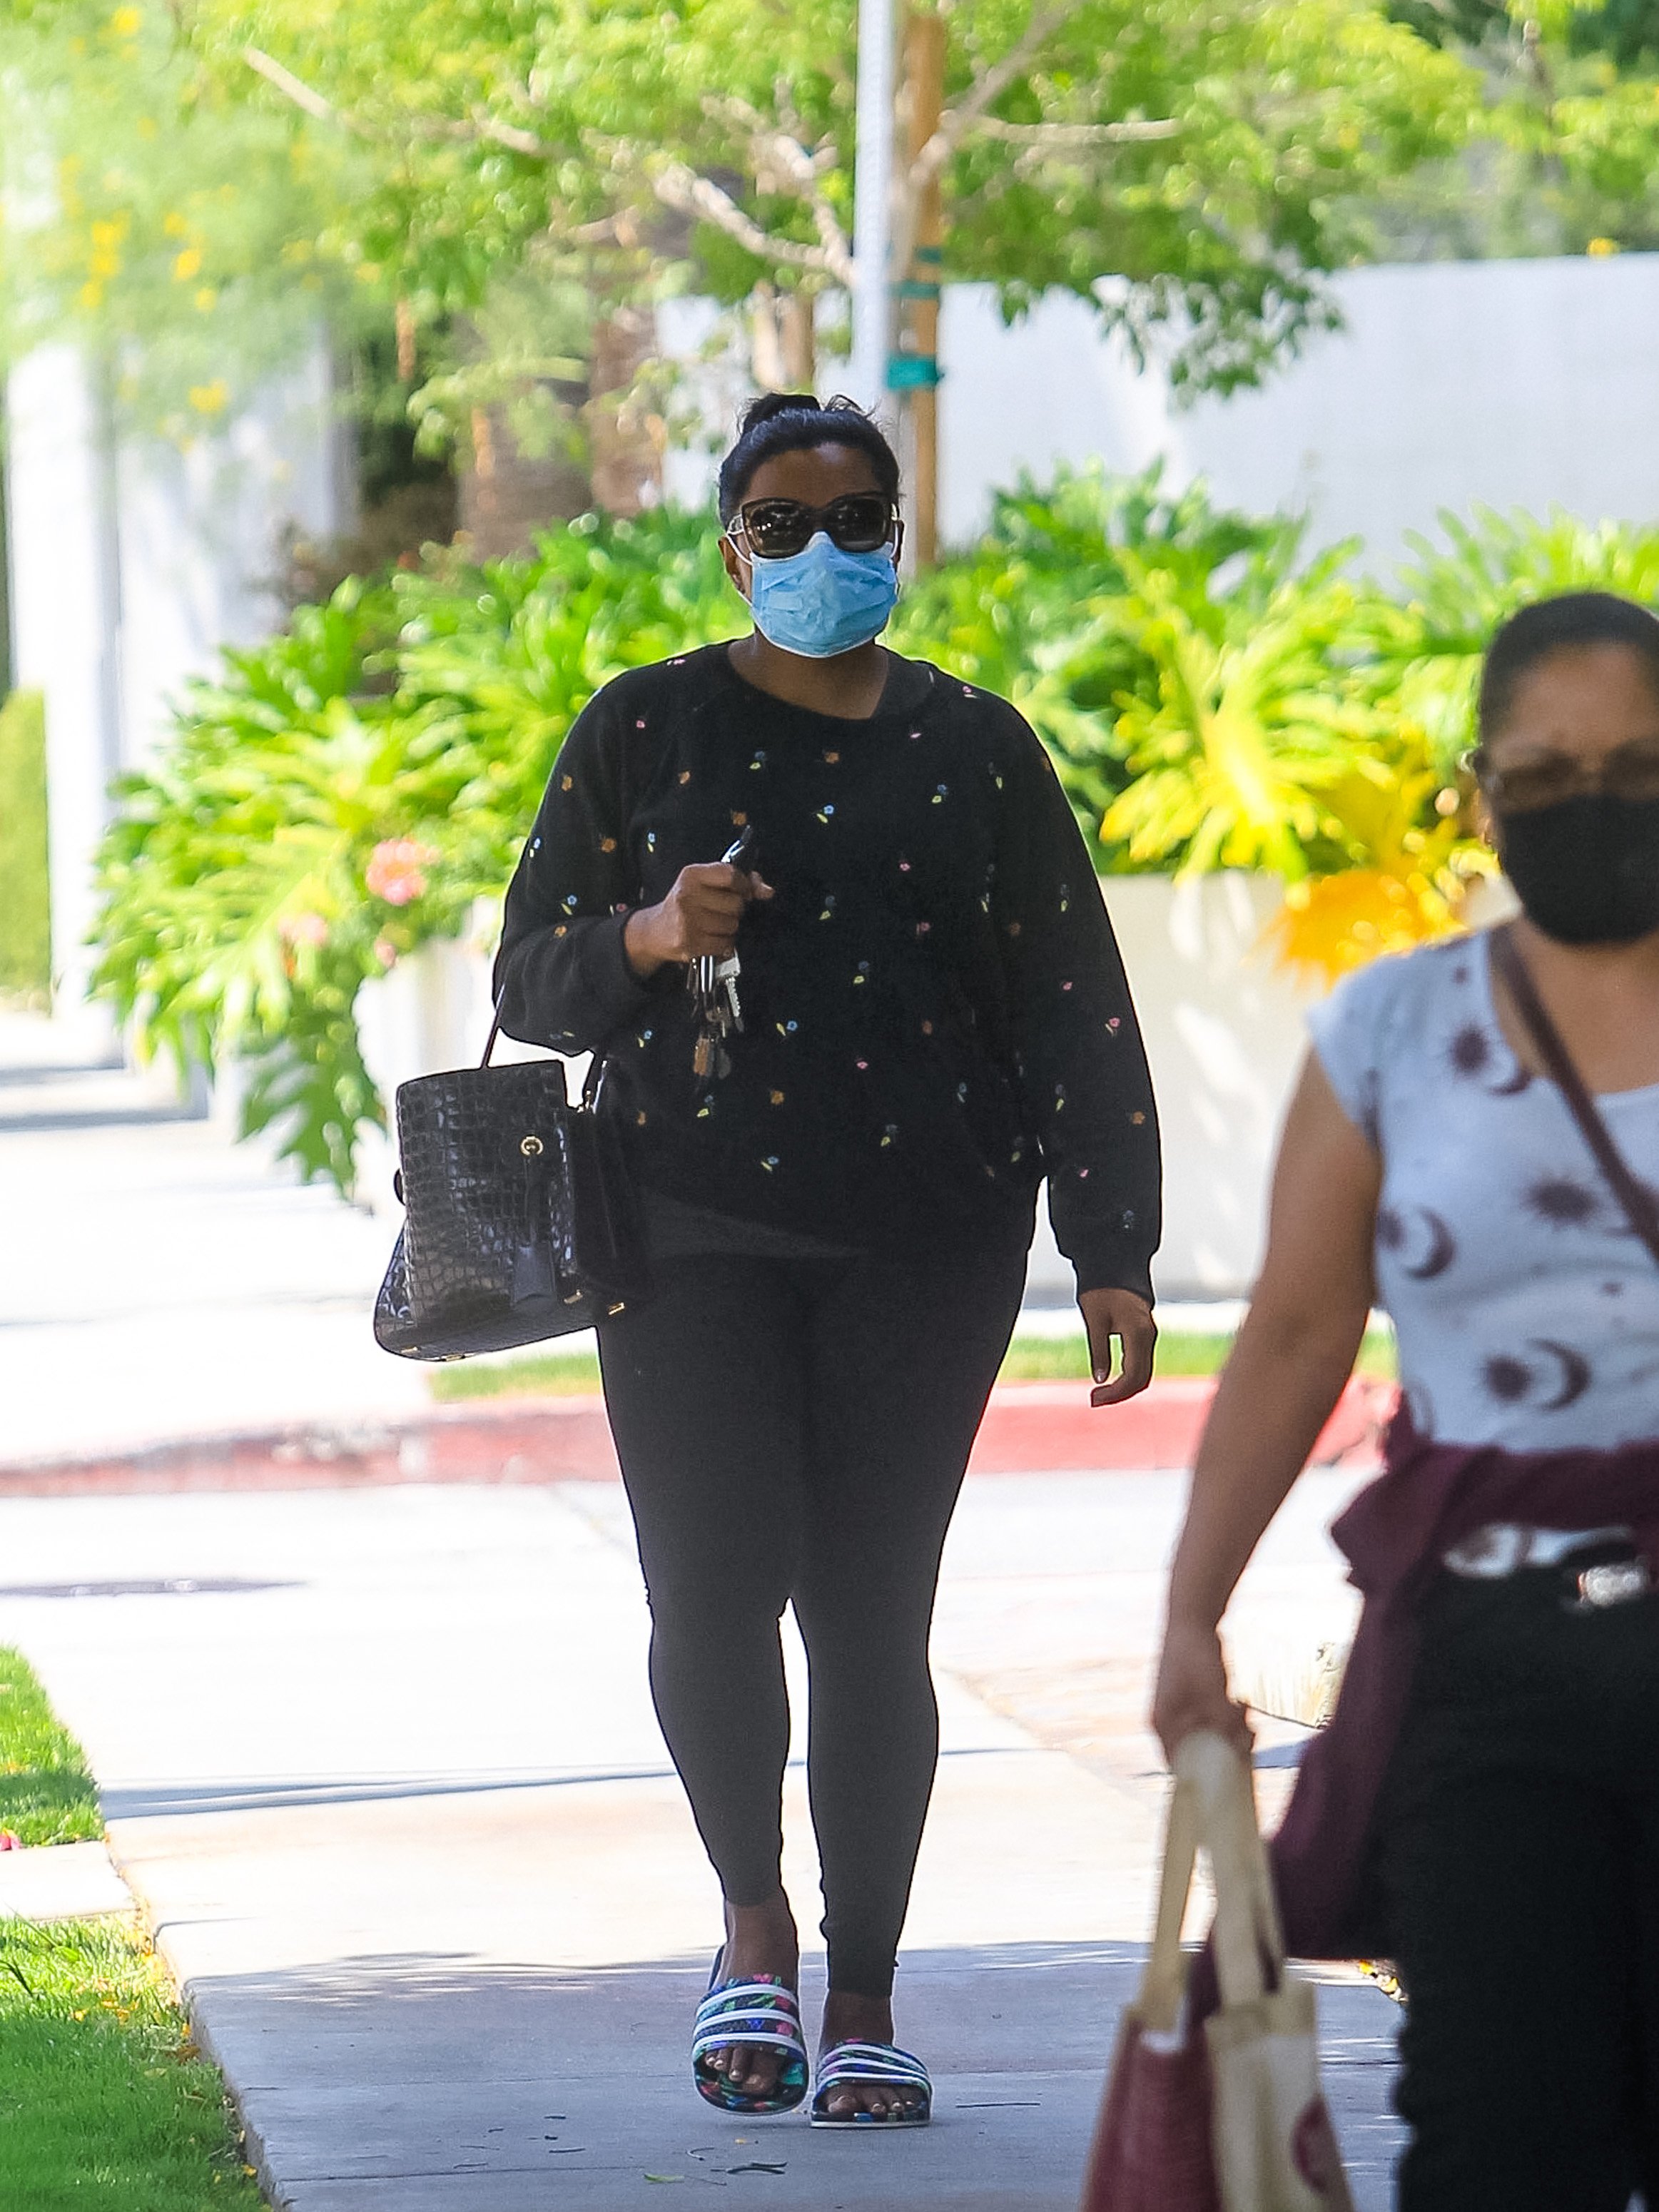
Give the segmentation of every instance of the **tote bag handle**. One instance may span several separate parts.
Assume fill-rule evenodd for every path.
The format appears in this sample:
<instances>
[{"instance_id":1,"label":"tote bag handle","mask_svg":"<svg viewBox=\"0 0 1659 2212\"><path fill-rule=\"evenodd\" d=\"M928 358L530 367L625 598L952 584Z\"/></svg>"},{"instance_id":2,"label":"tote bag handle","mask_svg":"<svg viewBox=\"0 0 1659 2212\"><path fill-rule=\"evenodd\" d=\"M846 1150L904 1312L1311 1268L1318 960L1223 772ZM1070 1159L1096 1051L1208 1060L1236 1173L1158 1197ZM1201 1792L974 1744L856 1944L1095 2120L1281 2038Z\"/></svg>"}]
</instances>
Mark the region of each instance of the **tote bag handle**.
<instances>
[{"instance_id":1,"label":"tote bag handle","mask_svg":"<svg viewBox=\"0 0 1659 2212\"><path fill-rule=\"evenodd\" d=\"M1209 1856L1217 1897L1212 1944L1221 2001L1227 2008L1255 2002L1283 1980L1285 1942L1267 1857L1256 1819L1249 1771L1240 1751L1217 1733L1199 1730L1177 1746L1173 1764L1179 1793L1183 1785L1190 1791L1200 1838Z\"/></svg>"}]
</instances>

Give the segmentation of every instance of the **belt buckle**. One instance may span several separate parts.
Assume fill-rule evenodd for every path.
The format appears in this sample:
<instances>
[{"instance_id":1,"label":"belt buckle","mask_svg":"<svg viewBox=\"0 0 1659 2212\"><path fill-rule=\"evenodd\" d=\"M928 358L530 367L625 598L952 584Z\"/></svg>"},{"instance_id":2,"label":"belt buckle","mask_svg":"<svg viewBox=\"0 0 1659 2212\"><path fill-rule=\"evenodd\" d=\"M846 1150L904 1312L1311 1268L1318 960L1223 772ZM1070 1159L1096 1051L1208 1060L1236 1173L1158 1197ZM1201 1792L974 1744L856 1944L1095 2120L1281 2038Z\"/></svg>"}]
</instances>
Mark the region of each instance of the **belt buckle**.
<instances>
[{"instance_id":1,"label":"belt buckle","mask_svg":"<svg viewBox=\"0 0 1659 2212\"><path fill-rule=\"evenodd\" d=\"M1569 1601L1568 1610L1581 1613L1605 1610L1639 1600L1653 1593L1656 1588L1655 1572L1647 1559L1639 1555L1632 1559L1595 1564L1578 1571L1575 1576L1576 1596Z\"/></svg>"}]
</instances>

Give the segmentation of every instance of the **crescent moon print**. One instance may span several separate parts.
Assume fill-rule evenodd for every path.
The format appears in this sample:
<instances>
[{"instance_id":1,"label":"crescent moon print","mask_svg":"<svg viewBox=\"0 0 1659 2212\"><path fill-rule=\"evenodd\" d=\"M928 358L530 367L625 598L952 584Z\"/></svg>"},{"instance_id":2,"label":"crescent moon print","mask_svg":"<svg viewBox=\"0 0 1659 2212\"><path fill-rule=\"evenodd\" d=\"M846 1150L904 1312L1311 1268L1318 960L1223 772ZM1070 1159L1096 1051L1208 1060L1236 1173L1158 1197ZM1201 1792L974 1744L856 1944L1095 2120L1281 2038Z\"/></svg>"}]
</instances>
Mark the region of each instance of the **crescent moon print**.
<instances>
[{"instance_id":1,"label":"crescent moon print","mask_svg":"<svg viewBox=\"0 0 1659 2212\"><path fill-rule=\"evenodd\" d=\"M1492 1080L1482 1080L1497 1073L1505 1055L1500 1051L1490 1030L1476 1021L1461 1026L1450 1041L1448 1054L1453 1075L1466 1080L1480 1081L1490 1096L1515 1097L1528 1088L1534 1079L1517 1060L1509 1073Z\"/></svg>"},{"instance_id":2,"label":"crescent moon print","mask_svg":"<svg viewBox=\"0 0 1659 2212\"><path fill-rule=\"evenodd\" d=\"M1457 1243L1443 1218L1429 1208L1415 1207L1401 1210L1385 1206L1378 1212L1376 1238L1380 1248L1397 1258L1402 1273L1413 1280L1428 1281L1445 1273L1456 1257Z\"/></svg>"},{"instance_id":3,"label":"crescent moon print","mask_svg":"<svg viewBox=\"0 0 1659 2212\"><path fill-rule=\"evenodd\" d=\"M1501 1403L1516 1404L1532 1398L1535 1389L1548 1389L1549 1395L1534 1399L1538 1412L1555 1412L1575 1403L1590 1386L1594 1375L1589 1362L1577 1349L1552 1340L1528 1340L1527 1349L1543 1356L1540 1362L1501 1354L1489 1358L1483 1364L1482 1382L1489 1395Z\"/></svg>"}]
</instances>

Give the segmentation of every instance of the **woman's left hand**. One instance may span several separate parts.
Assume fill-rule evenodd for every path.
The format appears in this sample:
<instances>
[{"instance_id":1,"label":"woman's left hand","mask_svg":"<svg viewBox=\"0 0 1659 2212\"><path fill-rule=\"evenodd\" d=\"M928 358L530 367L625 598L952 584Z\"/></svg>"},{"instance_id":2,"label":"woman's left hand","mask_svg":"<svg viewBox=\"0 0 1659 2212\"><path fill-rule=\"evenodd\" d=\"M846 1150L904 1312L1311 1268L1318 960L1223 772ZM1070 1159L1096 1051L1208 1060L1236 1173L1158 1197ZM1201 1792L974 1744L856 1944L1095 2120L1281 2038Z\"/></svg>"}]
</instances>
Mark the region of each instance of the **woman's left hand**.
<instances>
[{"instance_id":1,"label":"woman's left hand","mask_svg":"<svg viewBox=\"0 0 1659 2212\"><path fill-rule=\"evenodd\" d=\"M1080 1292L1078 1302L1085 1322L1096 1385L1091 1393L1091 1406L1117 1404L1144 1391L1152 1378L1154 1349L1158 1331L1148 1302L1127 1290L1108 1288ZM1121 1367L1115 1379L1112 1379L1114 1337L1121 1346Z\"/></svg>"}]
</instances>

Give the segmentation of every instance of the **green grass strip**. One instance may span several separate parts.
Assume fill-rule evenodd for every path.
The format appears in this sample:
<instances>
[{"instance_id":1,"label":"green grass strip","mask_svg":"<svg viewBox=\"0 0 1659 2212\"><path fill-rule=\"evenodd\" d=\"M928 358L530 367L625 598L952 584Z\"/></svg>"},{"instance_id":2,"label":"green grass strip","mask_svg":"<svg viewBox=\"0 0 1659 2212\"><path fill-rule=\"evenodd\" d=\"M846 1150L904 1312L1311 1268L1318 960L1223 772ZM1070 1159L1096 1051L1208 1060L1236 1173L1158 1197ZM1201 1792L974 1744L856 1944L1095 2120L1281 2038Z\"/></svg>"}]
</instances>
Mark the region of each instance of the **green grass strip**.
<instances>
[{"instance_id":1,"label":"green grass strip","mask_svg":"<svg viewBox=\"0 0 1659 2212\"><path fill-rule=\"evenodd\" d=\"M17 1650L0 1645L0 1831L10 1831L25 1846L100 1838L105 1830L93 1779L81 1747L54 1717L39 1680Z\"/></svg>"},{"instance_id":2,"label":"green grass strip","mask_svg":"<svg viewBox=\"0 0 1659 2212\"><path fill-rule=\"evenodd\" d=\"M222 2077L192 2045L163 1971L133 1923L118 1919L38 1924L0 1918L0 2206L35 2212L253 2212L264 2202L242 2160Z\"/></svg>"},{"instance_id":3,"label":"green grass strip","mask_svg":"<svg viewBox=\"0 0 1659 2212\"><path fill-rule=\"evenodd\" d=\"M591 1352L532 1354L500 1363L458 1364L435 1369L428 1378L434 1397L444 1402L517 1395L567 1395L594 1392L600 1386L598 1359ZM1080 1331L1067 1336L1016 1335L1000 1372L1004 1381L1089 1380L1091 1370L1087 1341ZM1171 1332L1159 1335L1156 1365L1158 1376L1211 1376L1218 1372L1231 1348L1232 1338L1227 1334ZM1371 1330L1366 1334L1357 1366L1361 1375L1392 1378L1395 1372L1393 1338L1388 1330Z\"/></svg>"}]
</instances>

